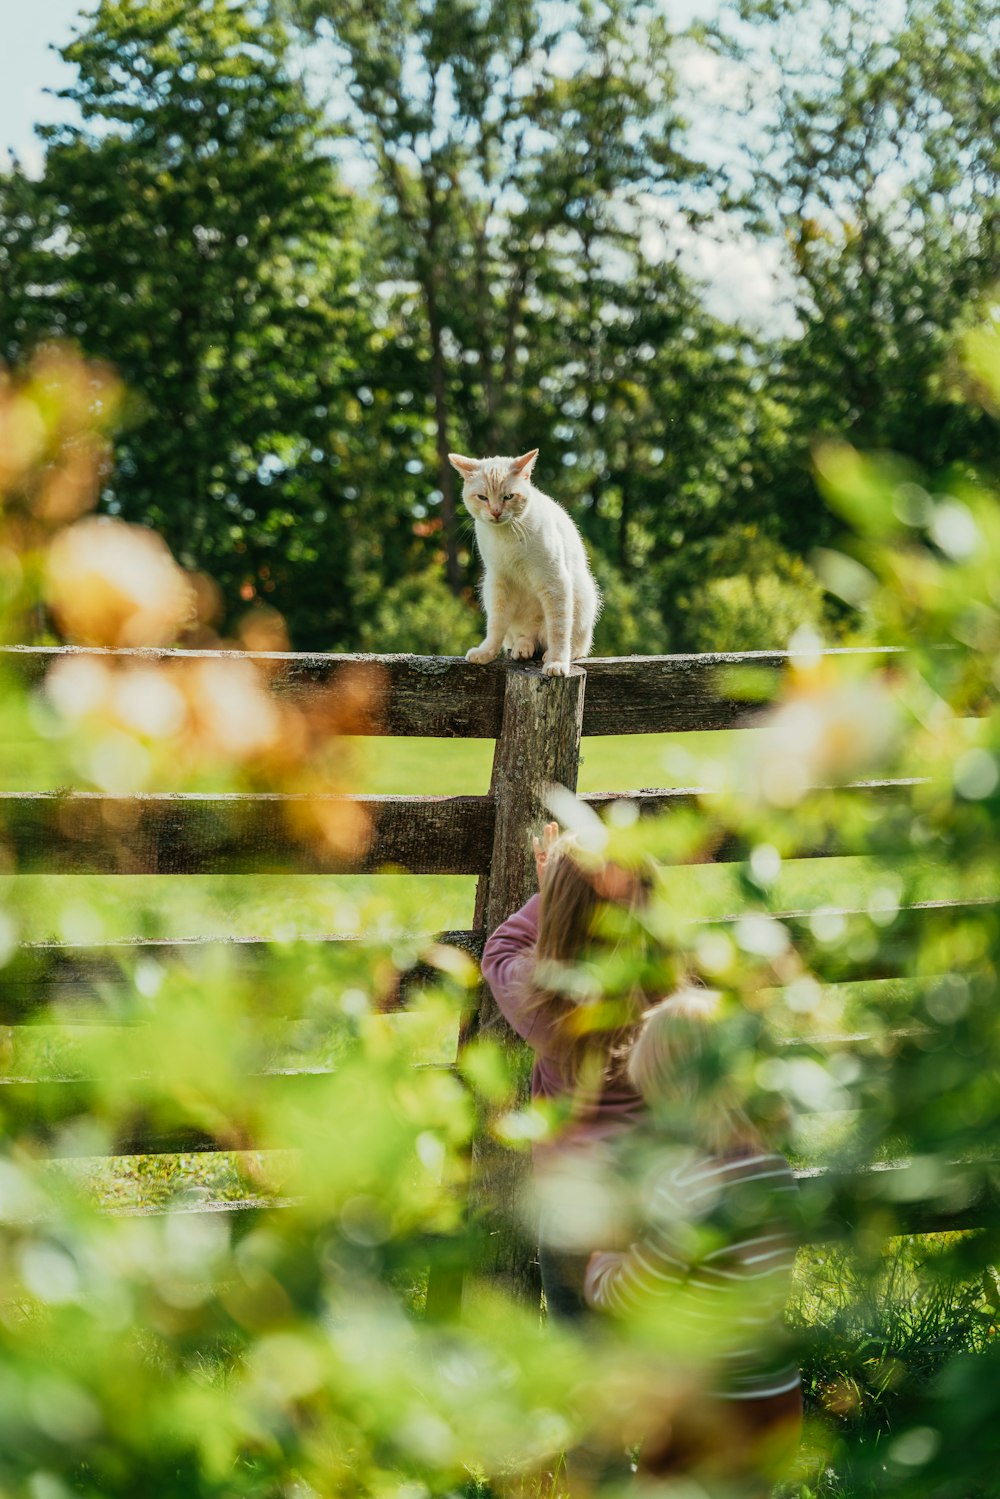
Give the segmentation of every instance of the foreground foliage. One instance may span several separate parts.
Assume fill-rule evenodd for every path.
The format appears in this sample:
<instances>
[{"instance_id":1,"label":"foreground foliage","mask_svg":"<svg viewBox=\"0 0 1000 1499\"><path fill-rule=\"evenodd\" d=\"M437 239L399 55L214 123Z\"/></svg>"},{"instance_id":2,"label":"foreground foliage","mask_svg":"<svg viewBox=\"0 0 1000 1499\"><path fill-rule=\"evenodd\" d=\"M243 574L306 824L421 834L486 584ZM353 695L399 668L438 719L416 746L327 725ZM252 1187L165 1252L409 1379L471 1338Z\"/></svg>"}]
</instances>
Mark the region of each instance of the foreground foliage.
<instances>
[{"instance_id":1,"label":"foreground foliage","mask_svg":"<svg viewBox=\"0 0 1000 1499\"><path fill-rule=\"evenodd\" d=\"M401 911L379 940L320 948L275 942L256 971L220 947L171 966L126 960L89 1032L80 1012L57 1007L47 1019L76 1050L75 1099L9 1083L0 1093L6 1137L0 1164L0 1430L0 1488L12 1495L431 1495L514 1481L549 1484L560 1452L597 1427L610 1447L663 1376L698 1378L698 1353L672 1346L669 1328L603 1324L573 1339L471 1278L461 1306L446 1290L475 1257L463 1209L469 1144L480 1116L513 1149L544 1128L489 1045L466 1048L457 1070L435 1065L452 1041L476 977L461 955L398 935L413 914ZM718 783L688 815L605 828L567 807L582 835L623 861L705 855L731 832L748 842L740 919L699 923L699 910L656 897L640 920L646 931L587 976L609 992L636 981L665 988L683 965L725 992L740 1043L725 1060L793 1154L829 1169L803 1196L806 1230L819 1240L848 1231L851 1279L841 1316L815 1294L804 1355L815 1406L804 1457L810 1493L839 1473L849 1492L963 1498L995 1491L996 1341L987 1301L940 1287L989 1286L1000 1234L995 1192L1000 1129L995 903L910 913L901 853L917 847L996 886L1000 721L994 708L1000 506L981 488L934 492L906 465L828 446L819 454L820 483L858 539L825 559L828 581L861 610L876 641L908 648L876 672L840 658L801 656L758 735L724 762ZM200 591L145 533L113 520L98 528L87 514L104 463L118 392L108 373L53 356L1 393L6 631L16 640L37 600L111 645L157 625L167 639L199 607ZM308 709L271 699L265 676L233 677L239 737L212 708L221 679L131 678L129 664L110 663L101 680L66 667L30 694L7 672L4 723L49 759L89 737L95 779L141 766L140 783L181 788L226 768L232 788L335 786L340 748L330 704ZM240 1157L254 1211L199 1213L188 1183L156 1214L98 1213L83 1176L48 1157L96 1155L140 1124L157 1132L198 1129ZM885 1246L921 1212L947 1215L978 1204L978 1232L948 1237L923 1269L931 1299L895 1282L896 1299L940 1330L933 1356L909 1362L905 1335L868 1356L857 1336L866 1303L887 1305ZM783 861L839 837L865 841L883 878L865 909L780 916L771 894ZM893 772L916 740L927 775L880 818L829 786ZM422 954L441 975L403 1017L386 1016L398 975ZM1000 390L996 332L984 329L966 351L979 383ZM4 914L5 971L16 980L22 960L14 917ZM320 1045L330 1069L295 1077L295 1060ZM839 1112L845 1125L816 1145L815 1110ZM326 823L301 830L335 848L343 830ZM845 983L874 971L895 974L903 983Z\"/></svg>"}]
</instances>

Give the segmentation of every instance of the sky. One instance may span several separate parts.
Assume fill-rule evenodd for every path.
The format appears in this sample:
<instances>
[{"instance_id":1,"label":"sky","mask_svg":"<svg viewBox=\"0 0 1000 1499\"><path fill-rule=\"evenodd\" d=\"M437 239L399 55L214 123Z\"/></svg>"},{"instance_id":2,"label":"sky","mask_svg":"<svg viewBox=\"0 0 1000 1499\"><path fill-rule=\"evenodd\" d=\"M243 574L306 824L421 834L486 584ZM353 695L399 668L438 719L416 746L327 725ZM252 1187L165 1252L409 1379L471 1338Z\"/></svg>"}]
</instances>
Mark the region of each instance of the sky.
<instances>
[{"instance_id":1,"label":"sky","mask_svg":"<svg viewBox=\"0 0 1000 1499\"><path fill-rule=\"evenodd\" d=\"M58 89L72 82L74 72L50 49L53 43L61 45L70 39L74 21L81 8L80 0L0 0L0 154L13 150L27 164L37 163L40 154L32 132L35 122L55 122L72 116L67 104L45 95L45 88Z\"/></svg>"}]
</instances>

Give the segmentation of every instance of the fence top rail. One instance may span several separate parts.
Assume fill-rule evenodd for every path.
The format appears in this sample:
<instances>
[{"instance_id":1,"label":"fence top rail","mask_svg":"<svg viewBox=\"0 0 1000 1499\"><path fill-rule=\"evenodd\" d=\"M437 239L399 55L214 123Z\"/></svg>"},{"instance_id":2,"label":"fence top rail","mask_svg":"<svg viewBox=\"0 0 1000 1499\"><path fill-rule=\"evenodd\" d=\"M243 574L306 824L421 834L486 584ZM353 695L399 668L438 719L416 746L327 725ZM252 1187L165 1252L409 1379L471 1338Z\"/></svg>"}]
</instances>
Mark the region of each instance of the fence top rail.
<instances>
[{"instance_id":1,"label":"fence top rail","mask_svg":"<svg viewBox=\"0 0 1000 1499\"><path fill-rule=\"evenodd\" d=\"M531 669L499 660L487 666L473 665L461 657L441 656L220 651L172 649L13 645L0 647L0 663L37 682L58 658L86 657L112 663L175 663L230 660L252 662L270 673L275 691L292 698L315 688L334 685L341 673L369 674L374 708L365 733L396 736L496 738L500 728L506 671ZM785 650L590 658L583 663L587 676L583 723L583 735L611 735L733 728L753 717L754 705L734 691L730 674L742 670L780 674L796 659L811 659L815 652ZM822 657L885 659L893 648L837 647L822 651Z\"/></svg>"}]
</instances>

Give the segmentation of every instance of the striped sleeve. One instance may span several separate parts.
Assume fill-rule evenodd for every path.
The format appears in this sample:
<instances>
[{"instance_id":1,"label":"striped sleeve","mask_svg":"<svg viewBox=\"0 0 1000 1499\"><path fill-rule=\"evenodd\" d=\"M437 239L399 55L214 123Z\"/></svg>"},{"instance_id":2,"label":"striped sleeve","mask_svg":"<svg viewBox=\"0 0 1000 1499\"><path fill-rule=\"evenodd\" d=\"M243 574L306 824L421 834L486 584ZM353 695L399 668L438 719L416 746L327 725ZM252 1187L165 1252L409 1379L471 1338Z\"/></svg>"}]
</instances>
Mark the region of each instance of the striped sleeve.
<instances>
[{"instance_id":1,"label":"striped sleeve","mask_svg":"<svg viewBox=\"0 0 1000 1499\"><path fill-rule=\"evenodd\" d=\"M794 1192L796 1184L785 1159L768 1153L751 1157L705 1159L667 1174L654 1186L648 1205L648 1225L644 1234L621 1255L599 1258L599 1273L588 1279L585 1290L592 1306L625 1313L658 1296L674 1294L681 1288L704 1294L688 1298L685 1310L695 1318L714 1315L719 1296L742 1286L761 1297L761 1323L772 1319L770 1281L779 1297L789 1274L795 1250L794 1237L786 1226L771 1220L749 1229L742 1237L710 1247L700 1245L696 1223L739 1189L760 1185L768 1194ZM740 1320L749 1323L756 1320L748 1310Z\"/></svg>"},{"instance_id":2,"label":"striped sleeve","mask_svg":"<svg viewBox=\"0 0 1000 1499\"><path fill-rule=\"evenodd\" d=\"M595 1274L586 1276L585 1294L591 1305L605 1310L625 1312L657 1292L676 1290L687 1282L692 1268L689 1246L690 1236L683 1233L685 1211L669 1176L664 1176L655 1187L651 1198L652 1217L656 1224L621 1254L596 1256Z\"/></svg>"}]
</instances>

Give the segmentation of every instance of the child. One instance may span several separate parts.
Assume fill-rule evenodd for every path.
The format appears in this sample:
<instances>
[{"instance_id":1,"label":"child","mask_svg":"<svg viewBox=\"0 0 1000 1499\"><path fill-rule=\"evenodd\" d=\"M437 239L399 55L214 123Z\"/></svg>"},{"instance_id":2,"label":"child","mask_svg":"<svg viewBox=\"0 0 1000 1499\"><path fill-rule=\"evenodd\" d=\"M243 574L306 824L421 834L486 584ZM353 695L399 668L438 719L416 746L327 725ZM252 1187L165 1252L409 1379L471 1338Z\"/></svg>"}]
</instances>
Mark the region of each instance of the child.
<instances>
[{"instance_id":1,"label":"child","mask_svg":"<svg viewBox=\"0 0 1000 1499\"><path fill-rule=\"evenodd\" d=\"M661 1410L647 1408L639 1471L653 1477L692 1473L770 1483L775 1465L794 1451L801 1424L802 1400L799 1371L781 1348L781 1320L794 1260L795 1179L785 1158L768 1149L741 1104L728 1060L721 1052L726 1033L717 993L689 988L657 1004L645 1016L627 1063L627 1078L648 1106L648 1132L659 1144L660 1158L647 1182L643 1233L627 1250L593 1253L585 1277L585 1295L590 1305L631 1319L638 1329L661 1328L674 1365L670 1395L665 1377ZM700 1354L686 1388L676 1377L691 1349Z\"/></svg>"},{"instance_id":2,"label":"child","mask_svg":"<svg viewBox=\"0 0 1000 1499\"><path fill-rule=\"evenodd\" d=\"M603 903L640 907L648 892L648 881L609 864L587 867L571 836L559 837L556 823L545 828L544 841L534 840L540 892L491 934L483 950L482 971L505 1018L535 1053L531 1087L533 1099L548 1100L565 1118L554 1142L535 1151L535 1165L557 1192L559 1177L571 1187L563 1199L566 1209L549 1215L550 1232L543 1221L540 1266L548 1313L553 1317L578 1318L586 1313L581 1281L592 1244L609 1242L606 1222L594 1222L594 1197L585 1184L589 1163L602 1143L634 1124L645 1110L641 1096L625 1074L626 1045L644 1008L652 1001L638 991L611 1001L581 986L581 959L599 946L598 915ZM581 1186L573 1191L574 1172Z\"/></svg>"}]
</instances>

